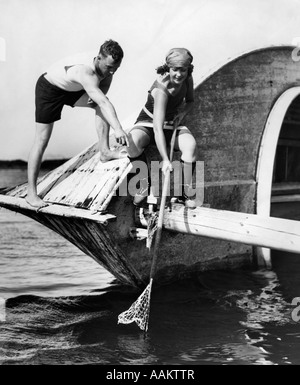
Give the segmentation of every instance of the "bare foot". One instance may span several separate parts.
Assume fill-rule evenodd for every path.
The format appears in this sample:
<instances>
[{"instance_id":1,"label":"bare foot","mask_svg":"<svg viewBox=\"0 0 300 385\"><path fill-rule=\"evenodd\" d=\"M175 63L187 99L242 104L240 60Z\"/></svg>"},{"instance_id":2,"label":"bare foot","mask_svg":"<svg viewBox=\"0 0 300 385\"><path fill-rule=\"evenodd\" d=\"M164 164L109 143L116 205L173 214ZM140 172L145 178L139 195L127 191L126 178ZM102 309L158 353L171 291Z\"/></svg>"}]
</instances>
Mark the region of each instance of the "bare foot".
<instances>
[{"instance_id":1,"label":"bare foot","mask_svg":"<svg viewBox=\"0 0 300 385\"><path fill-rule=\"evenodd\" d=\"M49 205L49 204L44 201L39 197L34 195L27 195L25 199L28 204L37 209L40 209Z\"/></svg>"},{"instance_id":2,"label":"bare foot","mask_svg":"<svg viewBox=\"0 0 300 385\"><path fill-rule=\"evenodd\" d=\"M100 153L100 159L102 163L107 162L111 160L116 159L126 158L128 154L126 149L123 147L124 148L119 148L113 151L109 151Z\"/></svg>"}]
</instances>

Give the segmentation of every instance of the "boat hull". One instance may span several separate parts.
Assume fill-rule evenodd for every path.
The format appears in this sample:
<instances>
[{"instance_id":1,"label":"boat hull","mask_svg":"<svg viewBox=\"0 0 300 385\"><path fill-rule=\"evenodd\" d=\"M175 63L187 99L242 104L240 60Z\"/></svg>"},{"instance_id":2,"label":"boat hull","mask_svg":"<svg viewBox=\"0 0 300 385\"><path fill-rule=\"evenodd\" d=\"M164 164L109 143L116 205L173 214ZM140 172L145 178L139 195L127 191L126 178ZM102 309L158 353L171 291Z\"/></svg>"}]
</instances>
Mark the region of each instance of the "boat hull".
<instances>
[{"instance_id":1,"label":"boat hull","mask_svg":"<svg viewBox=\"0 0 300 385\"><path fill-rule=\"evenodd\" d=\"M134 237L134 229L137 229L136 208L128 198L121 197L114 199L110 206L110 212L119 214L116 216L110 215L107 220L99 220L77 215L62 215L59 211L60 207L47 213L47 208L37 212L33 209L22 199L23 205L1 202L0 206L27 216L59 234L77 247L88 256L92 258L115 277L119 283L140 288L144 287L149 281L149 277L152 261L151 249L147 247L147 238ZM185 279L191 275L201 271L221 269L230 269L245 266L251 266L253 262L251 246L193 235L180 233L176 231L163 229L159 250L155 276L155 285L167 284L176 280Z\"/></svg>"}]
</instances>

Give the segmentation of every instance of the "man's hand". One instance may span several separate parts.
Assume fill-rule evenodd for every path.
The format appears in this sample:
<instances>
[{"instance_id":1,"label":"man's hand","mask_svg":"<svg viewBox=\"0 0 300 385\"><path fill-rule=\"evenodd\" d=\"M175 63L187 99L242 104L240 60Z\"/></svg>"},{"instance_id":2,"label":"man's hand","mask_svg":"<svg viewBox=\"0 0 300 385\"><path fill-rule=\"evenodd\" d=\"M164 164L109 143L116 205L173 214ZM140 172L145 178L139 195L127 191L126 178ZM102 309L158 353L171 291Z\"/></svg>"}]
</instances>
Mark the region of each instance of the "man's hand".
<instances>
[{"instance_id":1,"label":"man's hand","mask_svg":"<svg viewBox=\"0 0 300 385\"><path fill-rule=\"evenodd\" d=\"M114 133L116 138L117 143L121 145L127 145L125 146L129 147L129 142L127 134L120 128L118 129L116 129Z\"/></svg>"},{"instance_id":2,"label":"man's hand","mask_svg":"<svg viewBox=\"0 0 300 385\"><path fill-rule=\"evenodd\" d=\"M165 176L167 172L169 170L171 172L173 171L173 167L171 162L168 160L164 160L162 166L162 171L164 174Z\"/></svg>"}]
</instances>

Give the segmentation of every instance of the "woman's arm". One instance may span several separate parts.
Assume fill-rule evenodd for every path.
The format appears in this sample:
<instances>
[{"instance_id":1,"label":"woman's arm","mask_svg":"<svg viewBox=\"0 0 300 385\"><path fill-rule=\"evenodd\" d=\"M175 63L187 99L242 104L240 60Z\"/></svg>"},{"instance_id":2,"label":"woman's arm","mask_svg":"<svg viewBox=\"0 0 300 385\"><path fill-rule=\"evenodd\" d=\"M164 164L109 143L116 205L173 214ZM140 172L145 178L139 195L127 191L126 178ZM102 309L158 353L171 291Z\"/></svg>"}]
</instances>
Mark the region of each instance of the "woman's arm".
<instances>
[{"instance_id":1,"label":"woman's arm","mask_svg":"<svg viewBox=\"0 0 300 385\"><path fill-rule=\"evenodd\" d=\"M169 97L163 91L159 89L155 89L152 94L154 99L154 108L153 125L155 141L159 152L161 156L163 161L162 170L165 173L168 169L172 172L172 165L171 165L167 151L167 147L165 138L163 130L166 111L167 102Z\"/></svg>"}]
</instances>

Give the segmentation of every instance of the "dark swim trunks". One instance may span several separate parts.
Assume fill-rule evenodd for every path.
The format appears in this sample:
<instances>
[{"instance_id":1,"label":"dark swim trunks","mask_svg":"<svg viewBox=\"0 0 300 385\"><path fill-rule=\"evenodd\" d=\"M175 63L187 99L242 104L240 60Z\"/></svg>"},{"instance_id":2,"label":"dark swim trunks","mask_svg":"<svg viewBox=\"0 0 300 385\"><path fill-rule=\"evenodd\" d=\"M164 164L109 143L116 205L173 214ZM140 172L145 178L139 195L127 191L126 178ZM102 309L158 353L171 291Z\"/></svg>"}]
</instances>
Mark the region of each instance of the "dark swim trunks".
<instances>
[{"instance_id":1,"label":"dark swim trunks","mask_svg":"<svg viewBox=\"0 0 300 385\"><path fill-rule=\"evenodd\" d=\"M43 124L51 123L57 121L61 119L61 113L64 105L68 105L73 107L76 102L85 92L85 90L81 90L76 92L70 92L63 90L56 86L52 84L46 80L43 73L39 78L36 85L35 96L35 100L36 110L35 115L37 123L45 123Z\"/></svg>"}]
</instances>

